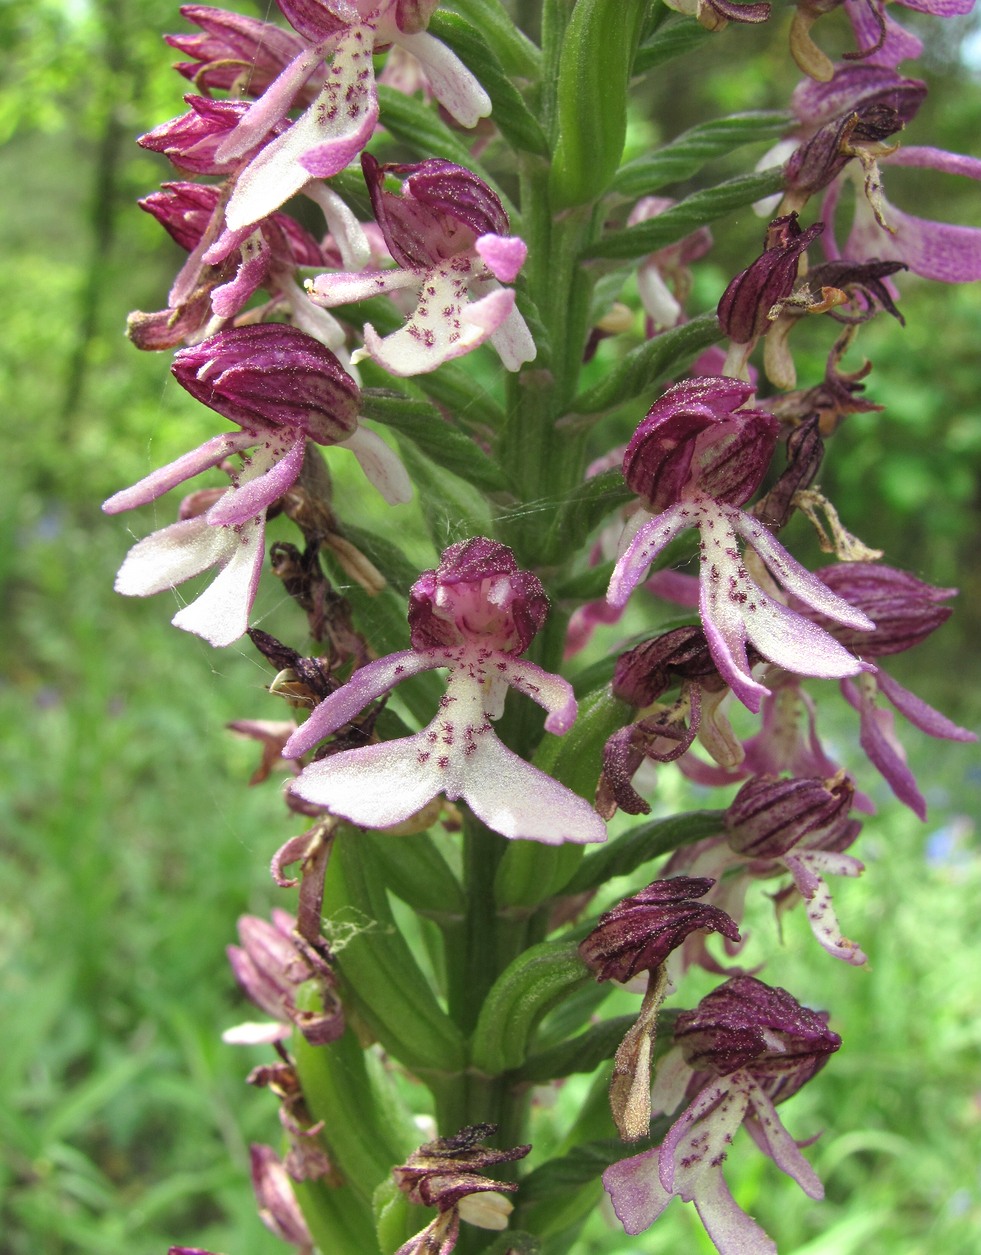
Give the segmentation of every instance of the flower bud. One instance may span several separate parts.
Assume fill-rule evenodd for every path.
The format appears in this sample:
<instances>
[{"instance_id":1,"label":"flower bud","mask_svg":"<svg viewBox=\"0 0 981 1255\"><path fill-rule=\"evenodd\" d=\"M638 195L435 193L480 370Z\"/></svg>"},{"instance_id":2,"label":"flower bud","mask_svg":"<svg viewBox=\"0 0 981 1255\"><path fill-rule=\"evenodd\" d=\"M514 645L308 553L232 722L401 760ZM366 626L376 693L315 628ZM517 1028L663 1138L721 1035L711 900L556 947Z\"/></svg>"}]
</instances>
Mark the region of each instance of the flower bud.
<instances>
[{"instance_id":1,"label":"flower bud","mask_svg":"<svg viewBox=\"0 0 981 1255\"><path fill-rule=\"evenodd\" d=\"M433 158L414 164L380 165L369 153L363 153L362 166L375 217L391 253L399 265L411 269L427 269L461 253L471 252L479 238L486 235L507 236L510 228L508 217L497 195L474 173L445 159ZM404 176L401 196L384 190L384 178L387 173Z\"/></svg>"},{"instance_id":2,"label":"flower bud","mask_svg":"<svg viewBox=\"0 0 981 1255\"><path fill-rule=\"evenodd\" d=\"M211 223L222 189L217 185L208 185L185 182L164 182L159 190L137 201L140 208L152 215L163 227L179 246L189 252L196 248Z\"/></svg>"},{"instance_id":3,"label":"flower bud","mask_svg":"<svg viewBox=\"0 0 981 1255\"><path fill-rule=\"evenodd\" d=\"M827 187L852 157L864 154L870 159L885 152L884 142L912 120L926 96L926 85L919 80L905 79L886 67L856 66L840 71L830 83L809 83L794 99L794 111L809 122L821 119L819 129L791 155L785 167L785 177L787 190L799 201Z\"/></svg>"},{"instance_id":4,"label":"flower bud","mask_svg":"<svg viewBox=\"0 0 981 1255\"><path fill-rule=\"evenodd\" d=\"M879 563L844 562L821 569L814 573L833 591L867 614L875 624L874 632L864 632L838 625L833 626L833 634L849 648L861 654L876 657L902 652L920 643L950 617L953 608L938 604L958 594L956 589L934 587L905 572ZM822 625L832 631L832 625L821 620Z\"/></svg>"},{"instance_id":5,"label":"flower bud","mask_svg":"<svg viewBox=\"0 0 981 1255\"><path fill-rule=\"evenodd\" d=\"M803 231L798 224L796 212L772 221L768 228L761 256L731 281L719 302L717 313L721 328L735 343L744 344L754 341L770 328L772 310L790 295L797 279L800 259L814 239L824 231L824 223L818 222Z\"/></svg>"},{"instance_id":6,"label":"flower bud","mask_svg":"<svg viewBox=\"0 0 981 1255\"><path fill-rule=\"evenodd\" d=\"M692 931L719 932L735 943L740 940L737 925L728 914L718 908L696 902L716 883L712 879L681 876L653 882L638 894L626 898L615 907L601 915L598 925L579 945L579 954L587 965L594 970L598 981L613 979L624 982L643 970L651 971L663 963Z\"/></svg>"},{"instance_id":7,"label":"flower bud","mask_svg":"<svg viewBox=\"0 0 981 1255\"><path fill-rule=\"evenodd\" d=\"M271 1232L282 1240L304 1249L312 1248L313 1242L283 1163L270 1147L254 1144L250 1148L252 1183L262 1221Z\"/></svg>"},{"instance_id":8,"label":"flower bud","mask_svg":"<svg viewBox=\"0 0 981 1255\"><path fill-rule=\"evenodd\" d=\"M295 1024L312 1044L323 1044L337 1039L344 1030L343 1011L333 991L334 977L326 962L294 937L292 917L281 911L275 911L272 923L254 916L241 916L238 925L241 947L229 946L227 952L234 976L246 995L262 1010L285 1025ZM295 1003L298 988L310 980L316 980L323 996L323 1011L300 1010Z\"/></svg>"},{"instance_id":9,"label":"flower bud","mask_svg":"<svg viewBox=\"0 0 981 1255\"><path fill-rule=\"evenodd\" d=\"M538 577L519 568L512 552L506 545L479 537L455 544L444 551L438 568L423 572L410 591L408 618L413 648L420 649L486 641L488 647L515 655L524 651L545 621L549 604Z\"/></svg>"},{"instance_id":10,"label":"flower bud","mask_svg":"<svg viewBox=\"0 0 981 1255\"><path fill-rule=\"evenodd\" d=\"M729 845L738 853L750 859L777 859L804 841L810 847L812 838L825 829L835 832L848 823L847 818L854 796L854 785L846 776L832 780L756 777L743 785L725 814Z\"/></svg>"},{"instance_id":11,"label":"flower bud","mask_svg":"<svg viewBox=\"0 0 981 1255\"><path fill-rule=\"evenodd\" d=\"M677 682L687 680L714 691L726 687L711 657L703 627L695 625L674 629L639 645L621 655L616 663L611 689L615 696L639 709L648 707Z\"/></svg>"},{"instance_id":12,"label":"flower bud","mask_svg":"<svg viewBox=\"0 0 981 1255\"><path fill-rule=\"evenodd\" d=\"M164 123L138 138L137 142L142 148L164 154L178 169L201 175L220 175L232 173L241 162L241 158L222 162L217 160L216 153L223 141L240 122L251 106L248 102L240 100L219 100L188 94L184 99L190 107L190 112ZM269 134L274 138L286 128L279 123Z\"/></svg>"},{"instance_id":13,"label":"flower bud","mask_svg":"<svg viewBox=\"0 0 981 1255\"><path fill-rule=\"evenodd\" d=\"M282 323L225 329L201 344L177 352L171 369L177 379L195 398L248 430L279 426L303 433L319 444L334 444L346 440L356 431L360 391L330 350L297 328Z\"/></svg>"},{"instance_id":14,"label":"flower bud","mask_svg":"<svg viewBox=\"0 0 981 1255\"><path fill-rule=\"evenodd\" d=\"M185 5L181 9L182 16L201 28L201 32L165 35L165 42L192 60L177 63L175 69L205 91L243 90L250 96L260 96L294 58L304 52L305 42L295 34L271 23L211 6L201 5Z\"/></svg>"},{"instance_id":15,"label":"flower bud","mask_svg":"<svg viewBox=\"0 0 981 1255\"><path fill-rule=\"evenodd\" d=\"M638 427L625 452L622 471L629 486L642 497L653 515L698 491L722 503L742 505L757 488L769 464L780 427L775 419L761 410L738 408L753 394L753 385L725 376L691 378L668 389L653 406Z\"/></svg>"},{"instance_id":16,"label":"flower bud","mask_svg":"<svg viewBox=\"0 0 981 1255\"><path fill-rule=\"evenodd\" d=\"M781 1101L797 1091L842 1044L839 1036L827 1028L827 1015L804 1008L784 989L769 986L750 976L733 977L700 1001L697 1009L679 1014L675 1028L675 1042L680 1045L685 1059L694 1070L724 1076L744 1068L756 1079L778 1083ZM770 1083L766 1089L774 1097Z\"/></svg>"}]
</instances>

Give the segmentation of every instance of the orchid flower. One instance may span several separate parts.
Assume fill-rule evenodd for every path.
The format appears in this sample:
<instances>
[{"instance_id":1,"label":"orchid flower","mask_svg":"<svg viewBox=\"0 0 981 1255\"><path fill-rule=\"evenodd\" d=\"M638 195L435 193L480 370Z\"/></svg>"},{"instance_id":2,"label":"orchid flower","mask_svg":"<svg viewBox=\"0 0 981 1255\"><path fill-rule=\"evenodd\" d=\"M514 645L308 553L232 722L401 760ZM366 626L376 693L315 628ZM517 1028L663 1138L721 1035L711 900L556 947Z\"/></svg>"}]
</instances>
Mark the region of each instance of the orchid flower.
<instances>
[{"instance_id":1,"label":"orchid flower","mask_svg":"<svg viewBox=\"0 0 981 1255\"><path fill-rule=\"evenodd\" d=\"M668 1131L660 1146L616 1163L603 1173L603 1182L627 1234L639 1234L651 1226L675 1195L692 1203L720 1255L776 1255L777 1247L758 1224L738 1208L725 1182L722 1167L737 1129L744 1123L759 1147L812 1198L823 1198L822 1184L781 1122L774 1106L796 1093L841 1045L841 1038L826 1027L826 1015L803 1008L786 990L769 987L752 977L742 976L731 979L704 998L694 1011L681 1013L675 1026L675 1048L660 1063L652 1093L653 1109L670 1114L687 1095L692 1101Z\"/></svg>"},{"instance_id":2,"label":"orchid flower","mask_svg":"<svg viewBox=\"0 0 981 1255\"><path fill-rule=\"evenodd\" d=\"M577 708L569 682L517 657L544 623L548 604L538 578L519 569L508 547L480 537L447 548L437 569L424 572L411 589L409 611L412 648L375 661L357 670L346 684L323 700L285 747L286 757L297 757L346 724L370 702L382 696L403 679L434 668L448 668L447 690L434 721L413 736L340 752L307 766L290 790L298 796L363 827L385 828L405 820L442 792L450 800L462 799L488 827L506 836L549 843L605 841L605 824L586 801L512 752L495 736L491 722L501 716L508 687L514 687L547 710L546 731L563 735L575 720Z\"/></svg>"},{"instance_id":3,"label":"orchid flower","mask_svg":"<svg viewBox=\"0 0 981 1255\"><path fill-rule=\"evenodd\" d=\"M116 591L141 597L168 589L214 566L221 570L217 580L195 602L179 611L172 622L218 645L229 644L245 632L262 565L265 510L293 486L301 473L307 439L322 445L340 445L352 450L373 482L391 504L411 497L411 485L401 463L378 436L358 426L359 389L328 348L295 328L278 324L228 329L199 345L176 354L172 369L179 382L198 399L239 425L240 431L217 436L107 500L102 508L111 515L149 503L192 476L252 449L241 470L228 470L234 484L203 512L196 503L189 506L182 520L143 539L131 550L117 576Z\"/></svg>"},{"instance_id":4,"label":"orchid flower","mask_svg":"<svg viewBox=\"0 0 981 1255\"><path fill-rule=\"evenodd\" d=\"M299 0L278 0L280 9L304 41L304 48L287 64L219 149L220 160L240 157L255 147L290 110L297 96L321 63L330 61L321 89L306 110L283 134L269 140L239 175L225 213L228 227L234 231L264 218L302 188L310 178L327 178L340 172L362 151L374 132L379 110L372 58L374 52L397 44L421 61L434 95L463 127L472 127L491 111L490 98L454 53L424 29L439 0L405 4L403 0L326 0L315 6Z\"/></svg>"},{"instance_id":5,"label":"orchid flower","mask_svg":"<svg viewBox=\"0 0 981 1255\"><path fill-rule=\"evenodd\" d=\"M640 510L625 530L622 554L614 570L606 599L616 608L624 605L654 559L668 543L690 527L699 528L701 559L699 610L712 658L719 672L742 702L755 713L768 689L752 677L746 649L749 641L763 658L797 674L837 677L854 675L869 669L814 623L789 608L754 580L738 548L740 536L786 592L835 622L871 630L871 620L834 593L796 561L761 524L738 508L755 492L769 464L777 434L776 420L764 411L740 408L753 392L752 386L726 376L692 379L672 387L654 404L629 444L623 460L626 482L640 495L648 518Z\"/></svg>"},{"instance_id":6,"label":"orchid flower","mask_svg":"<svg viewBox=\"0 0 981 1255\"><path fill-rule=\"evenodd\" d=\"M362 155L362 166L376 219L398 269L323 274L307 285L309 295L316 305L330 307L405 289L415 291L418 303L403 327L382 339L370 324L364 326L364 348L353 354L352 363L369 356L394 376L408 376L428 372L490 340L509 371L535 358L536 350L527 325L515 305L515 291L500 284L514 282L528 252L522 239L509 235L509 220L497 194L472 172L439 158L416 164L382 166L368 153ZM405 177L401 197L384 190L384 178L388 171Z\"/></svg>"}]
</instances>

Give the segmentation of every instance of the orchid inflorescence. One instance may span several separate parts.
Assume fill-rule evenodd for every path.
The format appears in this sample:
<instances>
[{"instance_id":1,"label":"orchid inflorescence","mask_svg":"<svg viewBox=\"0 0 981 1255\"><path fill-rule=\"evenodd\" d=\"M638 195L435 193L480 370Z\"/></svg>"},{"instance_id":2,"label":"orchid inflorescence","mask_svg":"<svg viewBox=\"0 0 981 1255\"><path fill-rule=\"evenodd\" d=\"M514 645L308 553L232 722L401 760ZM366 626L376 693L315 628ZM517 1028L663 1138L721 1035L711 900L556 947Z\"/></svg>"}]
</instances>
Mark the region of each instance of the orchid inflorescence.
<instances>
[{"instance_id":1,"label":"orchid inflorescence","mask_svg":"<svg viewBox=\"0 0 981 1255\"><path fill-rule=\"evenodd\" d=\"M860 718L859 744L898 798L922 817L926 808L882 698L929 736L974 739L888 675L881 663L941 627L953 594L892 566L849 532L816 481L828 441L851 413L881 409L840 363L862 323L883 312L899 320L903 271L952 283L981 277L981 229L925 222L895 209L882 190L892 164L981 177L981 160L898 143L927 90L899 69L921 46L878 0L844 0L856 43L832 62L818 20L839 4L799 2L789 41L805 77L785 114L742 115L739 143L781 138L742 184L672 199L658 153L622 162L631 82L707 30L770 20L770 5L729 0L587 0L547 5L540 48L494 0L277 0L285 25L192 3L180 11L195 30L167 37L191 86L187 112L141 137L178 175L140 203L187 255L162 310L131 315L129 336L141 350L174 350L172 375L193 398L233 424L106 501L110 515L152 503L206 471L226 477L190 491L173 521L133 545L116 578L119 592L143 597L216 572L173 622L219 647L248 636L277 673L268 688L292 717L241 719L233 729L262 743L261 781L281 763L288 811L312 822L272 857L276 883L300 890L296 911L244 917L229 959L244 993L272 1020L228 1030L227 1040L279 1051L249 1078L279 1098L287 1155L253 1146L252 1177L264 1223L299 1250L409 1255L483 1249L460 1228L510 1229L515 1252L574 1241L601 1180L626 1233L643 1233L676 1196L691 1203L724 1255L776 1249L730 1194L722 1169L739 1127L814 1200L823 1187L776 1112L842 1044L828 1017L737 966L746 896L764 879L780 913L801 902L820 947L855 967L867 956L840 928L826 878L860 875L858 812L873 809L852 757L839 764L822 748L812 689L834 679ZM557 1170L585 1205L549 1206L547 1165L519 1174L536 1137L528 1088L612 1062L610 1125L576 1124ZM692 268L714 248L709 223L756 201L771 218L759 252L717 294L717 312L692 316ZM673 764L692 782L733 789L727 809L642 822L653 788L644 763ZM268 539L271 569L306 616L310 639L288 646L258 626L256 606ZM620 1044L589 1016L607 986L647 975L643 1007ZM790 334L801 319L832 321L825 376L799 387ZM357 493L364 483L337 449L347 450L390 510L387 528L334 505L328 467ZM796 513L813 524L833 564L810 571L779 538ZM726 979L692 1009L660 1013L695 965ZM576 992L585 1011L580 1034L545 1016ZM970 10L973 0L909 3L941 18ZM630 873L637 883L617 902L606 882ZM432 1095L414 1108L404 1076L419 1079ZM852 184L853 224L842 232L837 211Z\"/></svg>"}]
</instances>

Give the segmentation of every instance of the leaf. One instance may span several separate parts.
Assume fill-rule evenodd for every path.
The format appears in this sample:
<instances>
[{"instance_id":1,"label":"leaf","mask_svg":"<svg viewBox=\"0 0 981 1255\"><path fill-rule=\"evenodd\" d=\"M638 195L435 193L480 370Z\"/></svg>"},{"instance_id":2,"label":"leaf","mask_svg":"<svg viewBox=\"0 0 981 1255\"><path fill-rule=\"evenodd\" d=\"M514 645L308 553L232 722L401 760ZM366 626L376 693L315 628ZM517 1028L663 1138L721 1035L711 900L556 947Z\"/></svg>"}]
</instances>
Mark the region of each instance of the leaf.
<instances>
[{"instance_id":1,"label":"leaf","mask_svg":"<svg viewBox=\"0 0 981 1255\"><path fill-rule=\"evenodd\" d=\"M647 1148L647 1142L633 1143L628 1147L616 1139L603 1139L580 1144L564 1156L549 1160L522 1180L522 1203L530 1203L550 1199L553 1195L575 1191L586 1185L596 1183L605 1169L630 1153L634 1153Z\"/></svg>"},{"instance_id":2,"label":"leaf","mask_svg":"<svg viewBox=\"0 0 981 1255\"><path fill-rule=\"evenodd\" d=\"M488 535L491 529L490 517L486 501L461 479L435 465L420 453L414 446L403 440L399 443L403 460L416 487L425 521L434 546L440 552L449 544L475 536Z\"/></svg>"},{"instance_id":3,"label":"leaf","mask_svg":"<svg viewBox=\"0 0 981 1255\"><path fill-rule=\"evenodd\" d=\"M612 190L631 200L648 194L666 185L694 176L709 159L726 155L741 145L775 138L785 131L791 119L788 113L776 111L761 111L734 115L698 125L683 133L660 149L621 167L612 184Z\"/></svg>"},{"instance_id":4,"label":"leaf","mask_svg":"<svg viewBox=\"0 0 981 1255\"><path fill-rule=\"evenodd\" d=\"M676 242L696 229L731 212L781 190L784 176L781 167L735 178L692 194L659 216L609 234L589 246L583 257L621 259L641 257Z\"/></svg>"},{"instance_id":5,"label":"leaf","mask_svg":"<svg viewBox=\"0 0 981 1255\"><path fill-rule=\"evenodd\" d=\"M518 27L500 0L451 0L451 7L468 19L483 32L507 72L513 75L536 79L540 71L541 51ZM432 18L429 30L433 29Z\"/></svg>"},{"instance_id":6,"label":"leaf","mask_svg":"<svg viewBox=\"0 0 981 1255\"><path fill-rule=\"evenodd\" d=\"M619 165L626 135L628 89L633 58L648 6L640 0L577 0L563 38L557 84L557 115L559 131L550 177L550 187L554 208L562 209L586 203L604 194Z\"/></svg>"},{"instance_id":7,"label":"leaf","mask_svg":"<svg viewBox=\"0 0 981 1255\"><path fill-rule=\"evenodd\" d=\"M328 892L326 900L334 923L349 921L353 934L334 946L339 970L344 982L344 995L386 1050L415 1072L455 1070L463 1065L463 1043L458 1029L442 1009L407 944L397 928L389 906L382 874L369 846L361 841L361 833L347 828L337 837L327 873Z\"/></svg>"},{"instance_id":8,"label":"leaf","mask_svg":"<svg viewBox=\"0 0 981 1255\"><path fill-rule=\"evenodd\" d=\"M463 915L466 907L461 886L432 839L425 833L393 838L388 834L365 833L360 839L370 851L387 888L418 913L432 918Z\"/></svg>"},{"instance_id":9,"label":"leaf","mask_svg":"<svg viewBox=\"0 0 981 1255\"><path fill-rule=\"evenodd\" d=\"M639 396L661 379L686 369L697 354L717 341L722 335L716 315L712 312L704 314L647 341L631 351L597 384L576 398L571 408L575 414L601 414Z\"/></svg>"},{"instance_id":10,"label":"leaf","mask_svg":"<svg viewBox=\"0 0 981 1255\"><path fill-rule=\"evenodd\" d=\"M652 37L646 40L638 49L634 59L633 73L640 74L699 47L711 34L693 18L680 17L663 23Z\"/></svg>"},{"instance_id":11,"label":"leaf","mask_svg":"<svg viewBox=\"0 0 981 1255\"><path fill-rule=\"evenodd\" d=\"M636 1015L622 1015L593 1026L585 1032L550 1049L531 1056L516 1074L516 1080L524 1083L541 1084L577 1073L590 1073L605 1060L612 1058L624 1036L636 1019Z\"/></svg>"},{"instance_id":12,"label":"leaf","mask_svg":"<svg viewBox=\"0 0 981 1255\"><path fill-rule=\"evenodd\" d=\"M430 20L428 32L443 41L479 79L492 101L492 121L514 148L545 157L549 155L548 141L536 117L532 114L518 90L508 77L498 57L479 28L457 14L437 11Z\"/></svg>"},{"instance_id":13,"label":"leaf","mask_svg":"<svg viewBox=\"0 0 981 1255\"><path fill-rule=\"evenodd\" d=\"M566 886L564 893L575 894L597 888L613 877L629 874L645 863L703 838L717 835L724 830L724 811L695 811L642 823L584 859L579 869Z\"/></svg>"},{"instance_id":14,"label":"leaf","mask_svg":"<svg viewBox=\"0 0 981 1255\"><path fill-rule=\"evenodd\" d=\"M618 508L634 499L635 495L627 486L620 470L615 468L587 479L569 495L558 510L551 528L551 536L546 546L547 552L552 552L557 540L562 552L567 554L576 550L596 527Z\"/></svg>"},{"instance_id":15,"label":"leaf","mask_svg":"<svg viewBox=\"0 0 981 1255\"><path fill-rule=\"evenodd\" d=\"M476 1070L495 1076L518 1067L524 1062L532 1035L540 1019L565 996L589 980L589 970L579 956L575 942L549 941L531 947L512 962L498 978L487 995L472 1039L471 1064Z\"/></svg>"},{"instance_id":16,"label":"leaf","mask_svg":"<svg viewBox=\"0 0 981 1255\"><path fill-rule=\"evenodd\" d=\"M361 412L365 417L382 423L405 436L433 462L485 492L499 492L507 488L503 469L480 448L473 438L458 430L432 405L425 401L415 400L395 392L383 392L376 389L362 391Z\"/></svg>"}]
</instances>

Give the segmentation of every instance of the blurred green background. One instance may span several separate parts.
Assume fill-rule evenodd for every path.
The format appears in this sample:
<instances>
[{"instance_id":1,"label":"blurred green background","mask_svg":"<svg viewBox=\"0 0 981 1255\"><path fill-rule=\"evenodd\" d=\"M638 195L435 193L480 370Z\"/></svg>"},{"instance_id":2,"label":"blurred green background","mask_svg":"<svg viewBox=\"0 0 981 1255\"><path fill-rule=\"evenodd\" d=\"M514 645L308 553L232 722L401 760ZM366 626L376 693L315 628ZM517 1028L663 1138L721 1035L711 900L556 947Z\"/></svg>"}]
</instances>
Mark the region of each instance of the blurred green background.
<instances>
[{"instance_id":1,"label":"blurred green background","mask_svg":"<svg viewBox=\"0 0 981 1255\"><path fill-rule=\"evenodd\" d=\"M158 227L132 203L171 174L162 161L134 148L133 137L181 111L182 88L158 35L182 26L174 4L160 0L7 0L0 10L0 171L6 314L0 348L6 431L0 546L3 761L0 904L0 1248L1 1255L150 1255L177 1241L242 1255L285 1250L256 1219L247 1178L247 1142L278 1138L273 1101L242 1081L261 1053L224 1047L218 1033L248 1014L223 958L238 914L288 903L267 877L270 854L300 826L285 813L274 782L248 790L256 749L223 731L230 718L277 717L263 688L271 675L247 644L222 652L168 627L173 598L122 601L112 593L113 574L132 540L168 519L169 505L108 521L98 510L103 498L218 429L171 380L164 356L140 355L122 336L128 310L160 308L180 258ZM828 1202L812 1205L751 1149L732 1158L733 1189L789 1253L844 1255L866 1248L915 1255L977 1252L981 1231L981 1091L977 920L981 897L976 808L980 777L974 748L933 741L900 729L932 809L925 829L864 775L881 808L863 835L864 878L837 891L841 920L872 956L872 976L822 958L796 912L766 977L831 1010L846 1047L785 1114L795 1135L825 1134L808 1153L828 1185ZM977 557L981 292L905 281L906 331L884 318L861 332L859 350L875 362L868 391L887 411L851 419L833 443L822 480L848 526L895 564L962 591L956 615L940 634L889 670L956 720L977 728L981 712ZM782 107L795 80L776 26L790 20L782 7L770 29L731 29L690 58L660 69L641 94L632 144L657 143L722 110ZM981 82L956 49L972 22L925 24L932 95L908 140L978 155ZM678 1203L649 1235L627 1241L598 1213L578 1249L619 1255L712 1249ZM976 185L959 179L892 177L888 194L918 215L979 225ZM746 214L715 229L717 245L694 296L705 309L757 251L762 223ZM838 746L849 747L855 725L829 685L815 687ZM774 948L775 928L764 894L755 894L750 922L761 954ZM822 372L827 329L804 345L800 377L814 383ZM661 810L692 804L679 782L663 770L656 800ZM282 598L267 588L257 611L274 632ZM801 528L790 543L818 562ZM739 161L709 168L717 179L739 170ZM570 1081L558 1109L582 1097ZM295 639L298 627L286 611L282 635Z\"/></svg>"}]
</instances>

